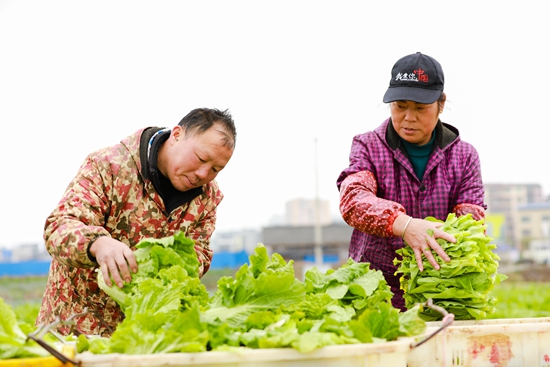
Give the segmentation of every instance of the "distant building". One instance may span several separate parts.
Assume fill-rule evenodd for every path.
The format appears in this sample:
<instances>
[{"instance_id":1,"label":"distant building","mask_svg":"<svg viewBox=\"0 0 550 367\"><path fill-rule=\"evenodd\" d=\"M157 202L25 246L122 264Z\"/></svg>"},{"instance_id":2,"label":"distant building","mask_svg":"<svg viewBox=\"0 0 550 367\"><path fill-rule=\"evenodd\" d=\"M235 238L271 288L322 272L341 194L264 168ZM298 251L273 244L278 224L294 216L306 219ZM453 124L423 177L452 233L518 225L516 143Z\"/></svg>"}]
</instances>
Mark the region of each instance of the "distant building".
<instances>
[{"instance_id":1,"label":"distant building","mask_svg":"<svg viewBox=\"0 0 550 367\"><path fill-rule=\"evenodd\" d=\"M242 229L244 230L224 231L215 231L211 239L210 246L215 253L225 252L236 253L244 250L247 253L253 253L255 248L261 241L261 233L260 229Z\"/></svg>"},{"instance_id":2,"label":"distant building","mask_svg":"<svg viewBox=\"0 0 550 367\"><path fill-rule=\"evenodd\" d=\"M542 240L534 240L530 241L527 249L522 252L522 258L525 260L529 260L534 263L543 264L550 264L550 240L546 239Z\"/></svg>"},{"instance_id":3,"label":"distant building","mask_svg":"<svg viewBox=\"0 0 550 367\"><path fill-rule=\"evenodd\" d=\"M541 185L537 184L484 184L485 194L485 202L487 205L487 214L501 214L505 217L502 237L503 241L516 247L520 248L522 239L521 230L517 230L518 218L518 208L528 204L545 202L545 198L543 194Z\"/></svg>"},{"instance_id":4,"label":"distant building","mask_svg":"<svg viewBox=\"0 0 550 367\"><path fill-rule=\"evenodd\" d=\"M50 255L46 251L43 243L32 243L30 244L21 244L11 249L11 261L16 262L34 260L47 260L51 259Z\"/></svg>"},{"instance_id":5,"label":"distant building","mask_svg":"<svg viewBox=\"0 0 550 367\"><path fill-rule=\"evenodd\" d=\"M220 254L237 254L244 250L251 255L260 242L265 245L270 254L276 252L288 260L292 259L299 262L310 261L314 257L316 241L320 240L324 261L336 263L347 260L348 252L348 247L352 229L340 217L332 218L330 202L326 200L304 199L299 198L287 201L285 207L285 213L276 220L270 222L270 225L259 229L255 229L228 231L215 231L211 240L211 247L220 259ZM321 238L316 238L316 229Z\"/></svg>"},{"instance_id":6,"label":"distant building","mask_svg":"<svg viewBox=\"0 0 550 367\"><path fill-rule=\"evenodd\" d=\"M283 258L298 261L311 259L314 254L316 245L315 236L315 230L314 226L281 226L277 227L264 227L262 230L262 242L267 248L270 253L276 252L280 254ZM344 223L333 223L321 227L321 245L323 256L333 259L337 259L336 262L345 262L348 258L348 248L353 228Z\"/></svg>"},{"instance_id":7,"label":"distant building","mask_svg":"<svg viewBox=\"0 0 550 367\"><path fill-rule=\"evenodd\" d=\"M329 200L321 200L298 198L286 202L286 225L291 226L301 226L314 225L318 221L320 225L326 225L332 223L331 208Z\"/></svg>"},{"instance_id":8,"label":"distant building","mask_svg":"<svg viewBox=\"0 0 550 367\"><path fill-rule=\"evenodd\" d=\"M492 238L492 243L497 245L497 247L494 251L500 258L500 263L516 263L520 258L520 252L518 247L512 245L506 241L504 234L506 219L503 214L493 214L489 213L485 215L486 235Z\"/></svg>"},{"instance_id":9,"label":"distant building","mask_svg":"<svg viewBox=\"0 0 550 367\"><path fill-rule=\"evenodd\" d=\"M521 239L522 250L533 250L537 246L541 248L545 247L543 243L550 242L550 202L542 202L540 203L533 203L519 206L516 213L516 237Z\"/></svg>"}]
</instances>

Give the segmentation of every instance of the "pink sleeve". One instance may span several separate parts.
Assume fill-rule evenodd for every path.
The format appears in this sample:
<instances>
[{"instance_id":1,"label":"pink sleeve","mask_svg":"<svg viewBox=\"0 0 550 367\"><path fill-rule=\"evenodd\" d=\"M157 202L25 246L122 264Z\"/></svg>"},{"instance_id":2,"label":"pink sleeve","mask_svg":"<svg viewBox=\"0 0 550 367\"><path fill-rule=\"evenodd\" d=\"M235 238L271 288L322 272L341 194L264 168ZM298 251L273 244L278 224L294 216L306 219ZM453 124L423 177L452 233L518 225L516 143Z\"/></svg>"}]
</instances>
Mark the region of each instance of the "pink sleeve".
<instances>
[{"instance_id":1,"label":"pink sleeve","mask_svg":"<svg viewBox=\"0 0 550 367\"><path fill-rule=\"evenodd\" d=\"M484 219L485 217L485 212L484 208L478 205L472 204L462 203L464 204L459 204L457 205L453 208L453 212L458 216L467 215L465 214L471 213L473 218L476 220Z\"/></svg>"},{"instance_id":2,"label":"pink sleeve","mask_svg":"<svg viewBox=\"0 0 550 367\"><path fill-rule=\"evenodd\" d=\"M404 207L399 203L383 199L376 196L377 188L377 182L373 174L369 171L362 171L348 176L342 183L340 187L340 211L343 218L347 224L365 233L382 237L390 237L394 236L392 227L394 222L398 215L405 212Z\"/></svg>"}]
</instances>

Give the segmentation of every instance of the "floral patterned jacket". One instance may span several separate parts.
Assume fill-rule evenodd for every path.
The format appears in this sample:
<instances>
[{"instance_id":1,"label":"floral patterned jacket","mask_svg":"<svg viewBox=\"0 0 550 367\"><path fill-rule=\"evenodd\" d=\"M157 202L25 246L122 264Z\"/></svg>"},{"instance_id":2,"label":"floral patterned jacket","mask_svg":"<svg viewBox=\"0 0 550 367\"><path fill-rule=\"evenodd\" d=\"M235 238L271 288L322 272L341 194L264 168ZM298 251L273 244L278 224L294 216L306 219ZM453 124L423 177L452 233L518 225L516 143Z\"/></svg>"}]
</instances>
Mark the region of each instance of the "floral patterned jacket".
<instances>
[{"instance_id":1,"label":"floral patterned jacket","mask_svg":"<svg viewBox=\"0 0 550 367\"><path fill-rule=\"evenodd\" d=\"M91 153L85 160L57 206L46 220L44 235L46 247L52 258L49 276L36 326L53 322L57 315L63 320L88 308L87 315L75 319L78 330L86 334L109 336L124 317L120 306L99 288L96 280L98 265L88 251L89 246L99 235L109 235L133 248L143 238L160 238L172 235L181 230L189 238L193 239L200 264L199 272L201 276L209 269L213 253L209 246L210 238L215 228L216 208L224 197L215 180L204 185L201 194L167 214L163 201L147 177L147 148L148 138L161 128L145 128L123 139L120 143ZM63 335L69 332L69 328L64 326L58 329Z\"/></svg>"}]
</instances>

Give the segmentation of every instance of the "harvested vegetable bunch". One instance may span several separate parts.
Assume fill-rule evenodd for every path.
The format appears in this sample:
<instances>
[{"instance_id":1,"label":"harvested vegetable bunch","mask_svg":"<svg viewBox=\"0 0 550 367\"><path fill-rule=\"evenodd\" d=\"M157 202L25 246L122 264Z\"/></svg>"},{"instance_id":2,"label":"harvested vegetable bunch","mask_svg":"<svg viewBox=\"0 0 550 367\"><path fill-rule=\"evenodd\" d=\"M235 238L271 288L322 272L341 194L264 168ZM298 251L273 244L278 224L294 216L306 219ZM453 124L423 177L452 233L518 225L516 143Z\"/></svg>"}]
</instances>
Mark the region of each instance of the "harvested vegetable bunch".
<instances>
[{"instance_id":1,"label":"harvested vegetable bunch","mask_svg":"<svg viewBox=\"0 0 550 367\"><path fill-rule=\"evenodd\" d=\"M208 301L209 295L206 289L198 277L199 262L194 249L194 241L188 238L180 231L174 235L158 239L150 238L140 241L136 246L135 256L138 264L138 272L132 275L132 281L119 288L115 285L107 286L100 271L97 272L98 282L99 287L118 303L127 318L134 313L141 313L146 310L153 312L160 310L184 309L189 307L195 300L204 306Z\"/></svg>"},{"instance_id":2,"label":"harvested vegetable bunch","mask_svg":"<svg viewBox=\"0 0 550 367\"><path fill-rule=\"evenodd\" d=\"M322 299L329 298L334 304L325 305L326 310L330 312L326 319L334 320L341 325L345 325L351 329L353 337L364 343L395 340L399 337L420 335L425 329L425 324L418 314L419 308L415 307L405 312L401 312L392 306L391 299L393 295L381 271L371 269L369 263L356 262L351 258L337 270L330 269L322 274L315 266L305 273L306 297L318 297ZM322 327L327 328L331 323L325 323ZM311 306L302 308L311 310ZM311 315L308 319L312 319Z\"/></svg>"},{"instance_id":3,"label":"harvested vegetable bunch","mask_svg":"<svg viewBox=\"0 0 550 367\"><path fill-rule=\"evenodd\" d=\"M87 338L80 336L77 345L80 351L88 350L97 354L114 353L137 354L146 354L184 352L205 352L207 340L203 328L197 322L200 309L208 305L209 293L198 277L199 263L194 247L194 241L188 238L180 231L172 236L156 239L144 239L137 244L135 254L138 265L138 272L132 275L132 281L120 289L114 284L110 287L106 285L101 272L98 272L98 285L120 305L125 314L125 318L110 338Z\"/></svg>"},{"instance_id":4,"label":"harvested vegetable bunch","mask_svg":"<svg viewBox=\"0 0 550 367\"><path fill-rule=\"evenodd\" d=\"M454 213L450 213L440 229L456 237L456 243L452 243L443 239L437 239L438 243L451 259L449 263L444 262L432 249L433 254L440 266L440 270L435 270L423 256L424 271L420 273L412 248L407 246L396 251L398 256L394 260L394 264L399 266L395 274L403 274L400 278L400 285L403 290L406 307L410 308L419 303L423 303L432 298L434 304L442 307L455 315L455 319L461 320L476 319L485 319L495 311L496 298L490 295L491 290L508 276L497 273L500 258L493 251L497 245L490 243L493 239L485 234L486 227L483 220L474 220L471 213L458 217ZM426 307L420 312L420 316L427 321L441 320L442 315ZM437 222L443 222L431 216L425 219Z\"/></svg>"},{"instance_id":5,"label":"harvested vegetable bunch","mask_svg":"<svg viewBox=\"0 0 550 367\"><path fill-rule=\"evenodd\" d=\"M140 269L131 282L119 291L115 286L105 289L125 310L125 319L118 326L111 338L78 336L78 352L88 351L95 354L121 353L126 354L146 354L227 350L239 351L245 348L293 348L304 353L329 345L392 341L402 336L420 335L425 329L425 322L418 315L418 306L403 313L391 305L391 292L381 272L370 269L368 263L356 263L351 259L340 268L323 273L315 267L307 271L304 283L295 277L292 260L286 261L277 252L269 256L266 247L259 243L248 262L243 264L233 277L223 277L219 279L216 292L205 301L203 294L204 288L198 277L198 264L192 242L179 234L173 238L145 241L137 245L136 256ZM173 253L168 257L160 256L164 251L176 247L186 264L185 271ZM99 281L100 286L105 288L105 282Z\"/></svg>"},{"instance_id":6,"label":"harvested vegetable bunch","mask_svg":"<svg viewBox=\"0 0 550 367\"><path fill-rule=\"evenodd\" d=\"M293 261L286 262L281 255L275 253L270 257L263 245L256 248L255 253L250 256L250 265L243 264L234 277L224 276L217 281L217 290L211 299L203 318L208 321L219 320L226 323L233 328L241 326L252 313L276 310L281 306L294 304L303 300L305 296L305 287L294 275Z\"/></svg>"},{"instance_id":7,"label":"harvested vegetable bunch","mask_svg":"<svg viewBox=\"0 0 550 367\"><path fill-rule=\"evenodd\" d=\"M295 278L291 259L288 263L276 252L270 258L265 247L261 243L250 257L251 266L243 265L234 278L224 277L218 283L218 290L213 297L210 308L203 313L203 320L207 322L212 333L211 346L218 350L241 346L252 348L281 348L290 347L304 353L329 345L365 343L391 341L403 336L420 335L426 328L416 309L402 313L391 305L391 292L382 273L370 268L368 263L359 263L350 259L338 269L330 269L323 273L314 267L306 271L304 283Z\"/></svg>"}]
</instances>

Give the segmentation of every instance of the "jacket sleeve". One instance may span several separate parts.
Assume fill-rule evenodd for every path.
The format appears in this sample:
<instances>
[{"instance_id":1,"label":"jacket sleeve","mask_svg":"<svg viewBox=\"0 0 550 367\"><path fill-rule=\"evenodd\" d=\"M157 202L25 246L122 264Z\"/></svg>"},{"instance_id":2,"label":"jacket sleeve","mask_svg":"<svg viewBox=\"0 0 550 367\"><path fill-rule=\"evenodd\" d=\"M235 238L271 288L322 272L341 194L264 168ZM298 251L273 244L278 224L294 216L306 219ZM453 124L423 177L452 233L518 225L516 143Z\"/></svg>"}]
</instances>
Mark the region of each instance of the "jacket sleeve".
<instances>
[{"instance_id":1,"label":"jacket sleeve","mask_svg":"<svg viewBox=\"0 0 550 367\"><path fill-rule=\"evenodd\" d=\"M453 212L458 216L462 216L467 214L471 212L473 219L477 220L484 219L485 217L485 210L482 206L471 204L458 204L453 208Z\"/></svg>"},{"instance_id":2,"label":"jacket sleeve","mask_svg":"<svg viewBox=\"0 0 550 367\"><path fill-rule=\"evenodd\" d=\"M195 250L197 254L200 265L199 266L199 276L201 277L209 270L213 256L213 251L210 247L210 240L215 228L217 216L217 207L221 202L223 198L223 194L214 180L207 187L206 192L208 199L200 204L203 213L198 220L194 221L193 225L188 228L187 232L187 236L195 241Z\"/></svg>"},{"instance_id":3,"label":"jacket sleeve","mask_svg":"<svg viewBox=\"0 0 550 367\"><path fill-rule=\"evenodd\" d=\"M77 174L67 188L61 200L46 220L44 234L46 248L50 255L61 263L68 266L90 268L98 265L88 255L88 246L99 236L110 234L104 227L106 214L109 208L109 201L105 193L112 189L112 180L107 175L102 176L92 155L89 155L81 166Z\"/></svg>"},{"instance_id":4,"label":"jacket sleeve","mask_svg":"<svg viewBox=\"0 0 550 367\"><path fill-rule=\"evenodd\" d=\"M463 171L465 174L460 185L459 194L457 200L457 204L453 207L452 211L459 216L471 213L475 220L479 220L486 217L485 216L486 205L484 203L484 188L482 180L480 161L478 153L473 146L467 144L469 154L467 154L467 157L464 161L464 167Z\"/></svg>"},{"instance_id":5,"label":"jacket sleeve","mask_svg":"<svg viewBox=\"0 0 550 367\"><path fill-rule=\"evenodd\" d=\"M405 212L404 207L399 203L377 197L377 181L373 174L369 171L360 171L346 177L340 186L340 211L343 218L348 225L368 234L384 237L389 237L394 236L392 227L394 222L398 215Z\"/></svg>"}]
</instances>

